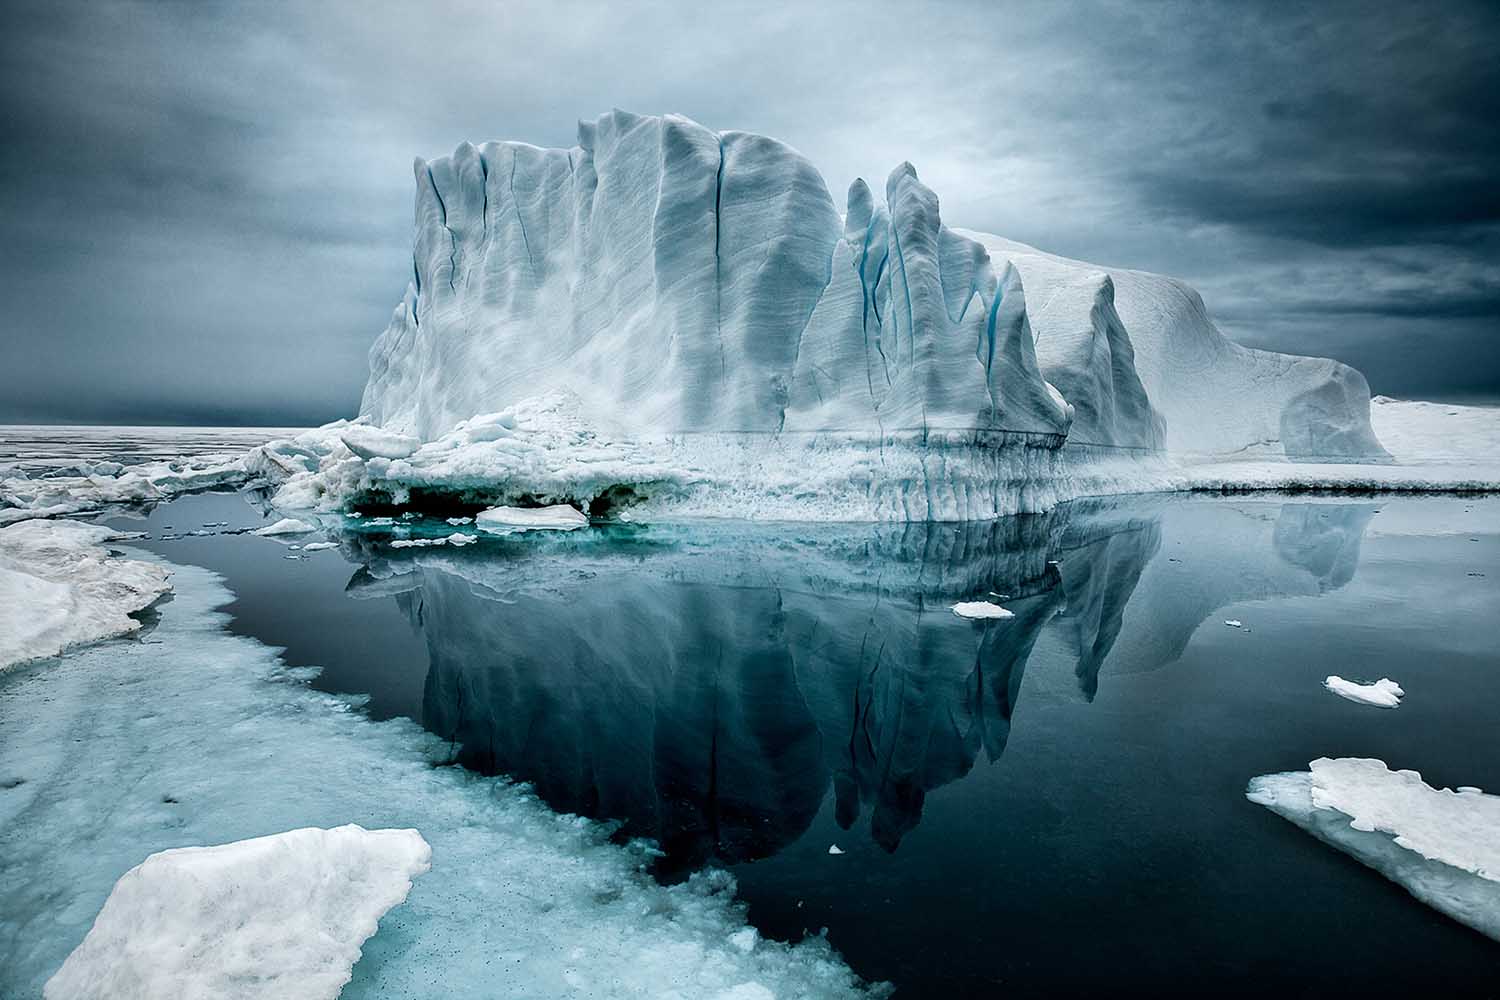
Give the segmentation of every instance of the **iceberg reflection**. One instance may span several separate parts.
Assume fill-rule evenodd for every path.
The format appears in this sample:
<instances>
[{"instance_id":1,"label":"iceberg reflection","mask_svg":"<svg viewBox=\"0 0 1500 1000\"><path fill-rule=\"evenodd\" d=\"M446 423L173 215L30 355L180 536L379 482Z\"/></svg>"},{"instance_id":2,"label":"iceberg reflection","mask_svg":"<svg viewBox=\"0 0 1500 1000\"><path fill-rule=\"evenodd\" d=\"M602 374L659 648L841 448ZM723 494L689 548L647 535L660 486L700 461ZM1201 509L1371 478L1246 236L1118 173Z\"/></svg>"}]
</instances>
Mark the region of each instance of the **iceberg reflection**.
<instances>
[{"instance_id":1,"label":"iceberg reflection","mask_svg":"<svg viewBox=\"0 0 1500 1000\"><path fill-rule=\"evenodd\" d=\"M837 822L846 829L867 818L872 839L891 852L920 820L926 794L1001 756L1022 696L1093 699L1107 676L1154 669L1176 660L1199 625L1226 603L1287 594L1317 594L1349 582L1372 506L1317 502L1238 505L1227 519L1222 504L1155 498L1064 506L1048 514L969 524L611 526L559 537L500 539L464 550L396 550L357 539L365 565L349 583L356 596L395 596L430 648L421 721L452 744L459 764L527 781L553 809L619 820L622 836L652 838L662 846L659 874L686 873L712 859L733 863L772 855L806 831L831 788ZM1000 599L1013 619L969 622L950 613L953 602ZM1047 675L1023 685L1028 666Z\"/></svg>"}]
</instances>

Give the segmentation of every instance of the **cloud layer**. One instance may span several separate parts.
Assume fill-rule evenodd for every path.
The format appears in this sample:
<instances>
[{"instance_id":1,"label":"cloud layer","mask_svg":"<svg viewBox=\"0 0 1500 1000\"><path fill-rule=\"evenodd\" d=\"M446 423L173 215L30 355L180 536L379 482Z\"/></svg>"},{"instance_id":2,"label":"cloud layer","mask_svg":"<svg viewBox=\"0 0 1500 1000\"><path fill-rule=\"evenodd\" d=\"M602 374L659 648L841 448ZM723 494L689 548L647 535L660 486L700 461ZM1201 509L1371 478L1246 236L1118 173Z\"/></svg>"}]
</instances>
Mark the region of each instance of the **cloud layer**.
<instances>
[{"instance_id":1,"label":"cloud layer","mask_svg":"<svg viewBox=\"0 0 1500 1000\"><path fill-rule=\"evenodd\" d=\"M571 145L575 122L614 107L684 113L713 127L769 132L798 147L823 169L837 200L855 175L877 180L908 158L942 198L945 219L1100 263L1174 273L1198 287L1226 332L1251 345L1336 356L1365 370L1375 390L1397 395L1500 398L1500 60L1500 13L1493 4L1084 4L894 3L597 5L572 3L21 3L0 40L0 102L7 139L0 147L0 262L8 284L0 419L300 423L352 413L365 376L364 355L403 290L410 264L410 157L447 152L462 139L518 138L544 145Z\"/></svg>"}]
</instances>

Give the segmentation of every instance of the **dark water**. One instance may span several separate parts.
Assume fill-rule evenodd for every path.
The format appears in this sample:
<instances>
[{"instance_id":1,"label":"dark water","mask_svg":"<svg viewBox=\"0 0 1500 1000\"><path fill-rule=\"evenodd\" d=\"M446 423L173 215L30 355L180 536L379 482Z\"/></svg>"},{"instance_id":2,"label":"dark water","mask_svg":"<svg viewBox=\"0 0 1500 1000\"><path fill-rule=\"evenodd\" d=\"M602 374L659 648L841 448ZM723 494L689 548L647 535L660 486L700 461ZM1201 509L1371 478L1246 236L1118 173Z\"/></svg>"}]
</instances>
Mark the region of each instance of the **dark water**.
<instances>
[{"instance_id":1,"label":"dark water","mask_svg":"<svg viewBox=\"0 0 1500 1000\"><path fill-rule=\"evenodd\" d=\"M1434 785L1500 787L1500 501L1491 499L1273 500L1138 498L975 526L703 525L612 528L491 540L463 549L390 549L382 535L344 536L340 549L293 560L270 539L225 535L144 543L170 558L219 570L236 593L235 628L286 650L292 663L323 665L322 687L368 694L373 716L409 715L449 740L460 764L529 781L554 808L620 821L621 835L651 837L663 848L656 875L674 880L709 862L731 868L758 928L786 940L823 927L859 974L896 983L899 997L1080 993L1326 993L1495 995L1500 947L1421 905L1395 885L1243 798L1251 776L1301 768L1318 756L1369 756L1419 771ZM246 497L201 495L156 510L146 527L260 523ZM1327 674L1401 681L1408 698L1396 712L1351 704L1321 689ZM1016 617L983 625L954 617L949 606L995 592Z\"/></svg>"}]
</instances>

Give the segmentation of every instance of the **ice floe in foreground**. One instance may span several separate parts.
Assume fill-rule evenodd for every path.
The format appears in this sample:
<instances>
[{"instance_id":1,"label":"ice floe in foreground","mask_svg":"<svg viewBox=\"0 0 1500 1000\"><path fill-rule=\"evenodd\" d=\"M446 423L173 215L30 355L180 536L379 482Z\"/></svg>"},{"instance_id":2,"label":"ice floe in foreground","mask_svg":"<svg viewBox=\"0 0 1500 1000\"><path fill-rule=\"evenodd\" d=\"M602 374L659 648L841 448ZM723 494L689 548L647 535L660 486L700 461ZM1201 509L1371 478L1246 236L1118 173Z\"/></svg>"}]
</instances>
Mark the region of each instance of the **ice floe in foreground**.
<instances>
[{"instance_id":1,"label":"ice floe in foreground","mask_svg":"<svg viewBox=\"0 0 1500 1000\"><path fill-rule=\"evenodd\" d=\"M163 610L151 644L112 644L79 650L43 670L10 672L0 684L0 884L1 996L34 997L82 940L119 878L154 852L195 844L220 844L306 827L415 828L432 847L432 869L416 881L405 903L385 913L341 995L346 1000L377 997L614 996L837 998L865 995L865 989L820 936L792 946L758 938L747 951L732 942L747 926L728 874L708 871L675 886L661 886L646 873L647 850L611 843L609 826L551 812L526 789L449 766L450 745L407 720L371 722L342 699L313 691L267 647L224 631L229 594L208 571L184 565L174 569L175 598ZM89 739L76 742L58 735L85 732Z\"/></svg>"},{"instance_id":2,"label":"ice floe in foreground","mask_svg":"<svg viewBox=\"0 0 1500 1000\"><path fill-rule=\"evenodd\" d=\"M185 847L155 853L119 879L88 934L44 987L46 1000L146 1000L169 996L219 1000L267 1000L293 996L310 1000L334 1000L348 981L364 941L376 932L380 917L407 898L413 879L428 870L431 850L416 830L370 830L350 824L332 829L308 828L211 847Z\"/></svg>"},{"instance_id":3,"label":"ice floe in foreground","mask_svg":"<svg viewBox=\"0 0 1500 1000\"><path fill-rule=\"evenodd\" d=\"M1392 879L1427 904L1494 939L1500 940L1500 796L1486 795L1476 788L1436 789L1426 784L1415 770L1391 771L1382 760L1356 758L1313 760L1309 772L1290 772L1257 777L1250 782L1246 796Z\"/></svg>"},{"instance_id":4,"label":"ice floe in foreground","mask_svg":"<svg viewBox=\"0 0 1500 1000\"><path fill-rule=\"evenodd\" d=\"M1325 688L1350 701L1382 708L1398 708L1405 692L1398 683L1387 678L1383 678L1373 683L1365 684L1347 680L1337 675L1329 675L1324 682Z\"/></svg>"},{"instance_id":5,"label":"ice floe in foreground","mask_svg":"<svg viewBox=\"0 0 1500 1000\"><path fill-rule=\"evenodd\" d=\"M64 520L30 520L0 528L0 672L20 662L52 656L72 646L136 631L141 623L130 615L149 606L170 589L167 571L159 564L115 556L102 544L121 535L110 528Z\"/></svg>"}]
</instances>

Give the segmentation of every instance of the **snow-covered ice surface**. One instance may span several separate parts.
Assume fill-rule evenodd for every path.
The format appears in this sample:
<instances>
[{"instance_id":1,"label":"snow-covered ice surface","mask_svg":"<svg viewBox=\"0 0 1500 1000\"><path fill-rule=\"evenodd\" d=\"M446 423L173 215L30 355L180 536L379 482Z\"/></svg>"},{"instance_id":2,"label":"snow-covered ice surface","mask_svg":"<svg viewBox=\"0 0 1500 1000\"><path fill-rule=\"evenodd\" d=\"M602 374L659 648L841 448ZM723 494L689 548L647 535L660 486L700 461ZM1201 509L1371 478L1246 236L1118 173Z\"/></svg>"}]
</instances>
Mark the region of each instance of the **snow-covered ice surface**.
<instances>
[{"instance_id":1,"label":"snow-covered ice surface","mask_svg":"<svg viewBox=\"0 0 1500 1000\"><path fill-rule=\"evenodd\" d=\"M1374 396L1371 402L1371 423L1380 440L1395 459L1406 464L1439 463L1445 461L1482 461L1492 466L1500 465L1500 407L1463 405L1437 402L1398 400L1383 396Z\"/></svg>"},{"instance_id":2,"label":"snow-covered ice surface","mask_svg":"<svg viewBox=\"0 0 1500 1000\"><path fill-rule=\"evenodd\" d=\"M274 428L218 428L47 426L0 426L0 525L37 516L51 517L101 509L113 505L159 501L180 493L242 483L249 477L245 465L245 455L259 444L297 432Z\"/></svg>"},{"instance_id":3,"label":"snow-covered ice surface","mask_svg":"<svg viewBox=\"0 0 1500 1000\"><path fill-rule=\"evenodd\" d=\"M1337 675L1329 675L1324 682L1326 688L1339 696L1351 701L1382 708L1398 708L1405 693L1398 683L1386 678L1368 684L1350 681Z\"/></svg>"},{"instance_id":4,"label":"snow-covered ice surface","mask_svg":"<svg viewBox=\"0 0 1500 1000\"><path fill-rule=\"evenodd\" d=\"M110 528L70 521L32 520L0 527L0 673L20 662L53 656L73 646L133 632L142 624L130 615L149 606L170 589L167 572L160 564L114 555L104 544L122 536Z\"/></svg>"},{"instance_id":5,"label":"snow-covered ice surface","mask_svg":"<svg viewBox=\"0 0 1500 1000\"><path fill-rule=\"evenodd\" d=\"M415 877L429 870L430 847L415 830L368 830L348 825L332 829L306 828L212 847L185 847L155 853L119 879L86 937L44 987L47 1000L152 1000L164 997L190 997L205 1000L270 1000L293 996L310 1000L334 1000L347 982L365 940L376 932L379 918L406 898Z\"/></svg>"},{"instance_id":6,"label":"snow-covered ice surface","mask_svg":"<svg viewBox=\"0 0 1500 1000\"><path fill-rule=\"evenodd\" d=\"M1313 760L1309 772L1290 772L1253 778L1246 796L1402 885L1418 899L1500 942L1500 796L1487 795L1476 789L1436 789L1426 784L1415 770L1391 771L1383 761L1357 758Z\"/></svg>"},{"instance_id":7,"label":"snow-covered ice surface","mask_svg":"<svg viewBox=\"0 0 1500 1000\"><path fill-rule=\"evenodd\" d=\"M223 631L229 594L208 571L184 565L174 569L175 593L148 644L112 643L78 651L43 669L11 671L0 682L0 863L0 939L7 943L0 969L0 996L34 997L85 935L119 877L154 852L191 845L219 844L305 827L415 828L431 843L432 867L366 943L344 998L442 995L446 997L643 996L707 998L751 995L818 998L860 995L857 980L818 937L792 947L761 939L744 951L730 940L746 926L727 875L704 872L677 886L660 886L643 872L644 849L612 845L605 825L553 814L522 788L446 766L447 744L406 721L372 723L341 700L306 688L306 670L288 670L270 648ZM87 732L86 741L58 737Z\"/></svg>"}]
</instances>

